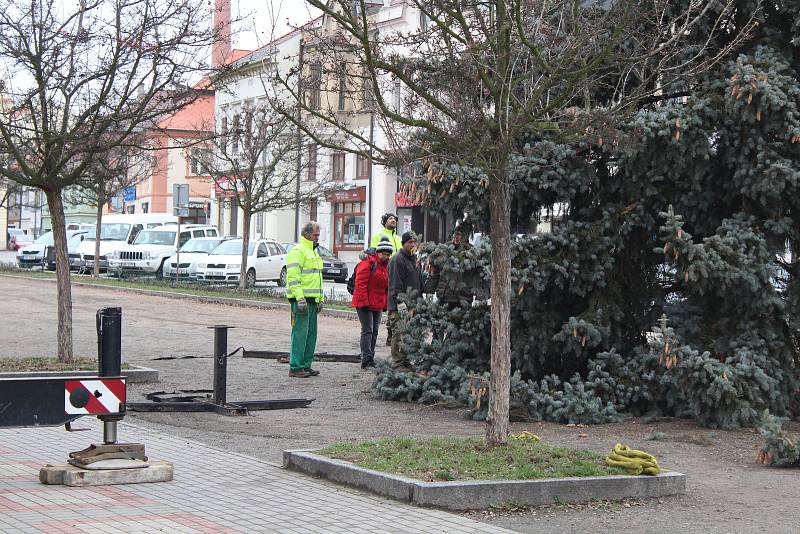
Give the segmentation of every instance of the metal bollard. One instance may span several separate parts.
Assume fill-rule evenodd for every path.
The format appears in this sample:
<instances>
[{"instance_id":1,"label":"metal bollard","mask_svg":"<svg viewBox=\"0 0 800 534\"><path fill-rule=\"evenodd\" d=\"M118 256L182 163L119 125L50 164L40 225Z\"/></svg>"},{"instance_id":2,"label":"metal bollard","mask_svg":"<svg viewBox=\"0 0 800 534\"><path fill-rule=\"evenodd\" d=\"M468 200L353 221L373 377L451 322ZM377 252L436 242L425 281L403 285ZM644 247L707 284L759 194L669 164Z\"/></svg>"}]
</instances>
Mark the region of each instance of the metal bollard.
<instances>
[{"instance_id":1,"label":"metal bollard","mask_svg":"<svg viewBox=\"0 0 800 534\"><path fill-rule=\"evenodd\" d=\"M216 325L210 328L214 328L214 351L213 355L214 359L213 392L213 403L220 406L226 405L227 399L226 385L227 381L227 339L228 329L235 327L224 325Z\"/></svg>"},{"instance_id":2,"label":"metal bollard","mask_svg":"<svg viewBox=\"0 0 800 534\"><path fill-rule=\"evenodd\" d=\"M117 306L98 309L96 316L98 347L98 361L99 377L118 377L121 373L121 318L122 310ZM117 416L98 416L103 422L103 438L105 444L115 444L117 440L117 422L123 417Z\"/></svg>"}]
</instances>

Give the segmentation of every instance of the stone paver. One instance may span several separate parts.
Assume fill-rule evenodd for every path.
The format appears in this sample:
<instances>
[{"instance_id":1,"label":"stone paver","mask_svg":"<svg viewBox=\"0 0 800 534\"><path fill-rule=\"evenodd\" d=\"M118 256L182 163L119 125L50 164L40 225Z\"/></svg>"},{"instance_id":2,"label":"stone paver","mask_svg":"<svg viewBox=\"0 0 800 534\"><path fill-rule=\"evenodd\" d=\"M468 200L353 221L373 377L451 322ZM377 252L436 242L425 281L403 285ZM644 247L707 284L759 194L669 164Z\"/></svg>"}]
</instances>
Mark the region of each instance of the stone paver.
<instances>
[{"instance_id":1,"label":"stone paver","mask_svg":"<svg viewBox=\"0 0 800 534\"><path fill-rule=\"evenodd\" d=\"M119 442L144 442L150 458L172 462L175 468L174 482L76 488L43 485L38 482L38 466L65 463L69 452L82 449L102 435L100 423L95 418L83 418L80 425L91 429L87 432L68 433L62 428L0 429L0 532L30 532L69 534L144 533L157 532L180 533L243 533L264 532L297 533L343 532L354 533L495 533L510 531L437 510L418 508L284 470L277 465L240 454L215 449L196 442L123 423L119 425Z\"/></svg>"}]
</instances>

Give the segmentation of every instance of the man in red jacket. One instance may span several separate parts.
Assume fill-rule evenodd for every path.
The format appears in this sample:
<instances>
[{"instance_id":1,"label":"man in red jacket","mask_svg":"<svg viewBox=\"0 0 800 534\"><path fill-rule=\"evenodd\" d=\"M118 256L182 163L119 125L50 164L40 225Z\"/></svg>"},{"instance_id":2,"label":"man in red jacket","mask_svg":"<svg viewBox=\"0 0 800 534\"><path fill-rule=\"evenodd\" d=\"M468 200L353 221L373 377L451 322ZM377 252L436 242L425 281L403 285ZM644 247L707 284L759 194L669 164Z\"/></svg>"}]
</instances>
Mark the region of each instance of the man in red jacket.
<instances>
[{"instance_id":1,"label":"man in red jacket","mask_svg":"<svg viewBox=\"0 0 800 534\"><path fill-rule=\"evenodd\" d=\"M387 238L382 238L377 245L375 255L369 255L356 266L355 273L355 287L352 300L352 306L356 308L361 327L360 345L362 370L374 366L374 355L377 336L382 314L386 310L388 295L388 263L394 251L392 244Z\"/></svg>"}]
</instances>

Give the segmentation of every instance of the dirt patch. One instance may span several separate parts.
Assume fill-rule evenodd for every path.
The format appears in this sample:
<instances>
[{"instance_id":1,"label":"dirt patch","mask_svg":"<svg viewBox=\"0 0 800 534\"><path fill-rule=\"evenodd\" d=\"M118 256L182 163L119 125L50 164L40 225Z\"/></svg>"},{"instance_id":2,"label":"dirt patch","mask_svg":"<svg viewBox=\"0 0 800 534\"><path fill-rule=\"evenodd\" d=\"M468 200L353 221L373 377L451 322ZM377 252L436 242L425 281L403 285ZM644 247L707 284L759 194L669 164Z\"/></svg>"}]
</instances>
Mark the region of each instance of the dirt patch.
<instances>
[{"instance_id":1,"label":"dirt patch","mask_svg":"<svg viewBox=\"0 0 800 534\"><path fill-rule=\"evenodd\" d=\"M795 533L800 522L800 471L763 467L754 461L762 440L755 430L709 430L682 420L659 420L648 424L635 418L623 423L582 427L543 423L512 423L512 432L532 431L548 444L589 449L605 454L618 442L655 454L661 466L688 474L688 493L682 497L522 509L494 510L471 515L476 519L522 532L589 533L618 531L652 533L671 531L686 533ZM319 363L320 377L290 380L287 365L271 360L244 359L238 356L231 358L228 373L228 400L311 398L316 400L306 409L254 412L250 417L227 417L211 414L129 414L126 421L278 463L283 449L318 448L343 440L361 440L392 436L482 436L484 424L466 419L466 410L378 401L369 394L373 375L350 363ZM95 311L102 306L123 307L123 361L159 369L161 383L133 385L129 387L129 399L142 401L144 393L156 390L211 388L213 332L206 327L222 322L238 327L229 333L229 350L242 345L251 350L289 350L289 314L279 310L259 310L190 302L82 287L74 289L75 354L95 354ZM3 354L10 358L55 351L55 286L47 282L0 279L4 309L17 311L5 315L0 325L0 340L20 340L19 332L26 332L25 342L4 341ZM319 350L338 353L358 353L358 322L321 316ZM387 358L384 329L380 329L378 357ZM193 359L152 361L161 356L199 356ZM647 439L657 432L665 434L666 440ZM121 432L120 439L134 441L137 437ZM790 429L800 431L796 422Z\"/></svg>"}]
</instances>

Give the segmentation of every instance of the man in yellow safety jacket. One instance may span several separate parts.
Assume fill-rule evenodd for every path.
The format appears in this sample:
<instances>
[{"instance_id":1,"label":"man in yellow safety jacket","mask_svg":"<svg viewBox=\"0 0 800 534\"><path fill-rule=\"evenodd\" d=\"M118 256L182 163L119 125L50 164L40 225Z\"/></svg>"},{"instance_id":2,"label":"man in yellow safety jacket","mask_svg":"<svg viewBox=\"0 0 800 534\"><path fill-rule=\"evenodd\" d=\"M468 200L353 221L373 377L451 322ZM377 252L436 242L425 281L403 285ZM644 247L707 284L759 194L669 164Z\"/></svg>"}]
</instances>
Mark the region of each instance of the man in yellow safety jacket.
<instances>
[{"instance_id":1,"label":"man in yellow safety jacket","mask_svg":"<svg viewBox=\"0 0 800 534\"><path fill-rule=\"evenodd\" d=\"M323 262L317 250L320 233L320 227L317 222L311 221L302 226L300 241L289 252L286 259L287 296L291 307L291 320L292 328L289 377L305 378L318 375L319 371L315 370L311 367L315 351L317 335L317 314L322 310L323 294L323 281L322 276Z\"/></svg>"},{"instance_id":2,"label":"man in yellow safety jacket","mask_svg":"<svg viewBox=\"0 0 800 534\"><path fill-rule=\"evenodd\" d=\"M390 242L394 249L394 253L397 253L402 247L401 240L396 231L398 219L396 215L391 213L385 213L381 218L381 222L382 226L381 230L374 235L370 243L370 248L376 249L382 237L386 237Z\"/></svg>"}]
</instances>

